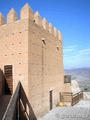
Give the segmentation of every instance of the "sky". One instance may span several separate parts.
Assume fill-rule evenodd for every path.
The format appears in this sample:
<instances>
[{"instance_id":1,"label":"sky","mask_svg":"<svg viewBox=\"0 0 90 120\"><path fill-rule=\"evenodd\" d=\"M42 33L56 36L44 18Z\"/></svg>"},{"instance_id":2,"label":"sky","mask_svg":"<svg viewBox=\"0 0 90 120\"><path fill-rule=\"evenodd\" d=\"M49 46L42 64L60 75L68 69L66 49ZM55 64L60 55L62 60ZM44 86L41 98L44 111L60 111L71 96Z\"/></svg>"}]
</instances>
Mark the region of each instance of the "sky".
<instances>
[{"instance_id":1,"label":"sky","mask_svg":"<svg viewBox=\"0 0 90 120\"><path fill-rule=\"evenodd\" d=\"M34 13L38 10L43 20L44 16L47 20L49 24L50 21L53 25L53 27L55 27L59 30L60 30L63 36L63 46L64 68L66 69L77 68L90 67L90 0L0 0L0 12L2 12L6 20L6 16L12 7L13 8L14 8L18 15L20 20L20 10L27 2L30 5L34 12Z\"/></svg>"}]
</instances>

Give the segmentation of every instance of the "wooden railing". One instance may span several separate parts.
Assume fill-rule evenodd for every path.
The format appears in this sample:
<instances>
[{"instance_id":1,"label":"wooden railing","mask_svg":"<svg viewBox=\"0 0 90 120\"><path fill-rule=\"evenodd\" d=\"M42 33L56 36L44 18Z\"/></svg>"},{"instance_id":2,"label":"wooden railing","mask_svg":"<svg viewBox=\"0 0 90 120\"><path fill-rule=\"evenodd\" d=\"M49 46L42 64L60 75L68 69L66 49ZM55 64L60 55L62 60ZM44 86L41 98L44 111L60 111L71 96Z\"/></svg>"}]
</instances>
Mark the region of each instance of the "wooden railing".
<instances>
[{"instance_id":1,"label":"wooden railing","mask_svg":"<svg viewBox=\"0 0 90 120\"><path fill-rule=\"evenodd\" d=\"M72 106L79 102L82 98L83 100L83 92L81 91L73 95L71 92L62 92L60 95L60 101L65 102L70 102Z\"/></svg>"},{"instance_id":2,"label":"wooden railing","mask_svg":"<svg viewBox=\"0 0 90 120\"><path fill-rule=\"evenodd\" d=\"M37 120L32 108L27 98L23 88L20 82L18 84L15 92L11 98L11 99L8 106L6 111L4 115L2 120Z\"/></svg>"},{"instance_id":3,"label":"wooden railing","mask_svg":"<svg viewBox=\"0 0 90 120\"><path fill-rule=\"evenodd\" d=\"M82 98L83 100L83 92L81 91L73 95L72 100L72 106L79 102Z\"/></svg>"}]
</instances>

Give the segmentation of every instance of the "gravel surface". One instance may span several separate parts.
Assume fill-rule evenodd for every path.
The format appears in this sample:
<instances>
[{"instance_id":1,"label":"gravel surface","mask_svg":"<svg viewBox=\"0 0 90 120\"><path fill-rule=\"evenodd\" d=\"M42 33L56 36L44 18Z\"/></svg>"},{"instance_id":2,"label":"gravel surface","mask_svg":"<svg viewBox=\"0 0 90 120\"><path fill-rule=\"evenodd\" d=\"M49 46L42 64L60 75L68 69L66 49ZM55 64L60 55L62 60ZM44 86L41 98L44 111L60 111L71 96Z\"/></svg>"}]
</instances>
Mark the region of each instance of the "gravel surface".
<instances>
[{"instance_id":1,"label":"gravel surface","mask_svg":"<svg viewBox=\"0 0 90 120\"><path fill-rule=\"evenodd\" d=\"M74 106L70 107L58 107L54 109L40 119L38 120L90 120L90 101L87 101L81 100L79 103Z\"/></svg>"}]
</instances>

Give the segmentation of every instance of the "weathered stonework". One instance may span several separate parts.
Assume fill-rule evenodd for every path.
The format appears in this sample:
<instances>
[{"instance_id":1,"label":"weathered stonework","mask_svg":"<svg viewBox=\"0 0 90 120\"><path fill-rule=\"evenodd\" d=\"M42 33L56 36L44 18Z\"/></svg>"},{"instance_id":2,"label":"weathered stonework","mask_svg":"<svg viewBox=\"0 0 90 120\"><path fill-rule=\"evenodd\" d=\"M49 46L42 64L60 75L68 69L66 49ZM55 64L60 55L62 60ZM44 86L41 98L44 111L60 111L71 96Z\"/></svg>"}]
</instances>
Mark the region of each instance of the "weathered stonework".
<instances>
[{"instance_id":1,"label":"weathered stonework","mask_svg":"<svg viewBox=\"0 0 90 120\"><path fill-rule=\"evenodd\" d=\"M22 84L29 100L37 117L41 116L42 115L50 110L50 92L52 89L52 107L54 108L56 105L60 100L60 92L69 91L69 86L64 85L64 79L63 58L63 42L61 33L56 30L56 28L53 28L51 24L48 24L48 23L44 17L43 22L38 12L34 15L33 11L32 10L28 4L26 4L21 10L21 19L17 21L17 15L13 8L7 16L7 23L9 23L10 24L1 25L5 22L1 22L4 20L1 14L0 19L0 67L3 71L5 65L13 65L13 92L14 92L17 85L18 81L21 81Z\"/></svg>"}]
</instances>

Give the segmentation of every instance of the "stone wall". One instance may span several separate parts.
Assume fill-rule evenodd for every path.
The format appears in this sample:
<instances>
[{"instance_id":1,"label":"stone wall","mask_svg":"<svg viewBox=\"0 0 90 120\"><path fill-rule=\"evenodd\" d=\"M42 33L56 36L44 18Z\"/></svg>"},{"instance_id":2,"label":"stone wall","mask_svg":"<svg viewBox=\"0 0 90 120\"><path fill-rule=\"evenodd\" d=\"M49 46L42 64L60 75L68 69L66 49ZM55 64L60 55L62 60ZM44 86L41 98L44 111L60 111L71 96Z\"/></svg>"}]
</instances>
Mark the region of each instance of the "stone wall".
<instances>
[{"instance_id":1,"label":"stone wall","mask_svg":"<svg viewBox=\"0 0 90 120\"><path fill-rule=\"evenodd\" d=\"M60 92L64 92L65 88L64 79L63 58L63 39L61 34L55 27L54 28L50 22L49 25L45 17L42 21L41 17L37 11L34 15L34 13L30 6L27 4L21 9L20 20L18 20L18 18L17 14L14 9L11 9L7 16L7 24L4 24L5 20L2 14L0 12L0 52L1 50L0 54L0 67L3 71L5 65L13 65L13 90L15 91L16 86L19 80L22 84L36 115L38 117L42 115L50 110L50 93L49 93L52 89L52 97L53 109L60 100Z\"/></svg>"},{"instance_id":2,"label":"stone wall","mask_svg":"<svg viewBox=\"0 0 90 120\"><path fill-rule=\"evenodd\" d=\"M0 67L4 72L4 66L7 65L12 65L13 67L13 92L14 92L17 85L18 81L22 81L20 82L22 83L24 88L25 88L26 93L28 94L28 21L27 19L23 19L15 21L11 18L13 17L8 14L10 16L6 16L8 17L8 23L1 26L0 27L0 47L1 45L0 49L1 53L0 51ZM11 9L12 13L13 14L14 14L12 10ZM10 18L10 22L9 20Z\"/></svg>"},{"instance_id":3,"label":"stone wall","mask_svg":"<svg viewBox=\"0 0 90 120\"><path fill-rule=\"evenodd\" d=\"M28 61L29 65L29 86L29 98L35 112L37 116L39 116L49 111L50 109L50 97L49 93L52 89L53 109L60 100L60 94L58 94L64 90L64 77L63 62L62 39L61 34L55 29L57 28L53 28L51 22L49 25L45 18L42 20L39 13L37 11L34 16L34 22L29 19L29 55ZM59 38L60 36L60 40Z\"/></svg>"}]
</instances>

